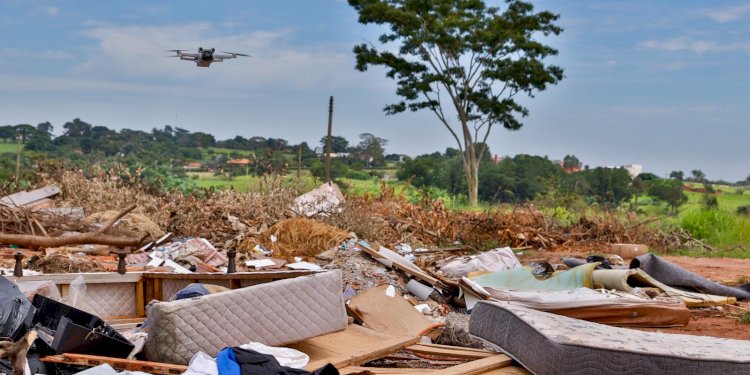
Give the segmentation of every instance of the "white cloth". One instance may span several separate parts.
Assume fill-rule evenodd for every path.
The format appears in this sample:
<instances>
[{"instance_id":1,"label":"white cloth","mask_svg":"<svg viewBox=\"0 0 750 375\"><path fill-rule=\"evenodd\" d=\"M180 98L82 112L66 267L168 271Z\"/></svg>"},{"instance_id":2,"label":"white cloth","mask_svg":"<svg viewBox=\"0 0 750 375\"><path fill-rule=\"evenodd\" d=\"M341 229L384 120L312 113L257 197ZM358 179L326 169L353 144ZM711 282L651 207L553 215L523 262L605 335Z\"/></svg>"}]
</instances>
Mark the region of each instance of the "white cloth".
<instances>
[{"instance_id":1,"label":"white cloth","mask_svg":"<svg viewBox=\"0 0 750 375\"><path fill-rule=\"evenodd\" d=\"M281 366L291 367L292 368L302 369L309 363L309 356L306 354L290 348L276 347L268 346L258 342L252 342L250 343L241 345L240 348L244 349L253 350L259 353L266 354L274 356Z\"/></svg>"},{"instance_id":2,"label":"white cloth","mask_svg":"<svg viewBox=\"0 0 750 375\"><path fill-rule=\"evenodd\" d=\"M189 362L188 370L182 374L184 375L218 375L219 373L216 361L216 359L207 354L203 352L195 353Z\"/></svg>"},{"instance_id":3,"label":"white cloth","mask_svg":"<svg viewBox=\"0 0 750 375\"><path fill-rule=\"evenodd\" d=\"M521 267L521 263L517 258L510 247L504 247L487 251L475 256L465 257L452 260L445 263L439 266L441 272L448 277L453 278L460 278L471 272L480 271L496 272Z\"/></svg>"}]
</instances>

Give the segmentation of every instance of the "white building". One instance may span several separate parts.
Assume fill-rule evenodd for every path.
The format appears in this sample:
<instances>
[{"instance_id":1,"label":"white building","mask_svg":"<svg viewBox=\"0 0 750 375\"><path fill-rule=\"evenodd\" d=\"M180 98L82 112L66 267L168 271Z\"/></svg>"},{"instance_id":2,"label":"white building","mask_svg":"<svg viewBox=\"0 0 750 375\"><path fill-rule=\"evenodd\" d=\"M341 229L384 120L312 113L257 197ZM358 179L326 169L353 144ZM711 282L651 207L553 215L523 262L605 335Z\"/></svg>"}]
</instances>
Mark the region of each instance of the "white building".
<instances>
[{"instance_id":1,"label":"white building","mask_svg":"<svg viewBox=\"0 0 750 375\"><path fill-rule=\"evenodd\" d=\"M631 178L633 178L637 176L643 172L643 166L639 164L630 164L628 165L623 165L622 168L624 168L629 174Z\"/></svg>"}]
</instances>

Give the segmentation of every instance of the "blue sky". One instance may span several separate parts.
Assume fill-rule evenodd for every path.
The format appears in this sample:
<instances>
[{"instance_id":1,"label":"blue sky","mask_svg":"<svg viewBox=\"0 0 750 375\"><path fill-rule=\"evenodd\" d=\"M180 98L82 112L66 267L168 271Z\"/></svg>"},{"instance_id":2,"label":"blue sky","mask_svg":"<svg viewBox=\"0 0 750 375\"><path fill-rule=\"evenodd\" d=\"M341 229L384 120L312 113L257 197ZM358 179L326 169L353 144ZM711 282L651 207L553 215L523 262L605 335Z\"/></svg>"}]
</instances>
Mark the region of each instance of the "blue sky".
<instances>
[{"instance_id":1,"label":"blue sky","mask_svg":"<svg viewBox=\"0 0 750 375\"><path fill-rule=\"evenodd\" d=\"M382 71L354 72L353 44L376 41L378 29L357 24L356 13L342 0L214 1L77 1L5 0L0 5L0 124L52 122L59 132L63 123L77 117L96 125L147 130L169 124L195 131L207 131L222 139L236 135L278 137L294 142L316 142L326 130L328 96L335 96L334 132L355 142L359 133L369 132L389 140L387 151L414 155L452 147L452 138L429 112L385 117L381 108L395 100L394 83L384 78ZM749 175L750 106L746 105L750 84L750 4L738 1L533 1L537 8L559 12L564 33L547 41L561 52L553 61L565 69L564 81L526 102L531 112L520 132L495 131L490 137L491 152L503 155L522 153L546 155L555 160L572 153L591 166L642 163L645 169L662 176L674 170L702 169L712 179L740 180ZM204 69L167 56L166 49L194 49L200 46L253 54L252 58L233 60Z\"/></svg>"}]
</instances>

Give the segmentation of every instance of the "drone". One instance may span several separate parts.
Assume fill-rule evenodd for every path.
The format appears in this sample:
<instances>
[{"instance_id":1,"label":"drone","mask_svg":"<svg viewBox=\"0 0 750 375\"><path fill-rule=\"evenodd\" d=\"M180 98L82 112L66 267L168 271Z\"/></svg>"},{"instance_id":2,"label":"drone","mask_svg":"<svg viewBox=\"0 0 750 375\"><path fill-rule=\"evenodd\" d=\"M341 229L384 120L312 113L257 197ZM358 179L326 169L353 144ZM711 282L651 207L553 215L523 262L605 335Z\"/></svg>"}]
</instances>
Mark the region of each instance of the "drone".
<instances>
[{"instance_id":1,"label":"drone","mask_svg":"<svg viewBox=\"0 0 750 375\"><path fill-rule=\"evenodd\" d=\"M232 59L240 56L245 57L249 57L250 55L239 53L228 52L222 51L223 54L215 54L215 48L205 49L199 46L198 53L186 53L185 50L167 50L170 52L175 52L175 55L168 57L178 57L182 60L195 61L198 67L209 67L212 62L222 62L226 59Z\"/></svg>"}]
</instances>

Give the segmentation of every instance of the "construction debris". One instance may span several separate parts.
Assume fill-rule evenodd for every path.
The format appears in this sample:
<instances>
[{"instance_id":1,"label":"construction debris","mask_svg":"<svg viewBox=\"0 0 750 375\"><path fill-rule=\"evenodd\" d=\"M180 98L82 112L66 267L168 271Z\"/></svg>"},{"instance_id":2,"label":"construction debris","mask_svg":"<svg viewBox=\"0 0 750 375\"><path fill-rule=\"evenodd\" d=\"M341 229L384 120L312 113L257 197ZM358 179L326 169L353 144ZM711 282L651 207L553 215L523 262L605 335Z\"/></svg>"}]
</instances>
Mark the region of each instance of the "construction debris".
<instances>
[{"instance_id":1,"label":"construction debris","mask_svg":"<svg viewBox=\"0 0 750 375\"><path fill-rule=\"evenodd\" d=\"M0 346L10 360L2 362L6 372L19 371L18 358L25 356L33 373L72 373L104 363L103 374L121 370L173 375L187 371L192 358L215 367L229 352L273 365L293 350L294 368L309 371L326 367L344 373L394 374L407 367L454 374L478 374L500 369L522 373L521 364L533 370L545 368L496 353L545 344L526 335L512 335L513 343L497 341L496 333L507 324L487 318L487 304L504 308L522 318L551 312L567 333L573 327L591 327L584 320L629 327L666 327L687 325L698 306L709 306L712 312L728 309L748 292L742 288L731 288L693 275L649 254L635 257L629 270L624 260L648 248L620 243L646 243L652 247L689 241L689 237L670 235L610 216L584 217L567 226L529 205L509 211L457 212L447 210L439 200L412 205L385 189L381 196L344 199L336 184L326 184L294 200L297 192L273 188L262 194L212 192L203 197L175 193L142 194L120 181L101 176L87 179L77 173L65 173L58 192L50 189L2 198L24 204L0 205L0 263L16 275L0 288L0 335L11 338ZM553 262L544 251L584 246L601 250L611 248L623 256L598 252L568 271ZM137 204L122 208L113 205L106 192ZM66 207L77 207L94 215L71 215ZM531 260L519 254L541 250L542 256ZM514 246L482 251L486 243ZM39 359L56 366L46 368Z\"/></svg>"}]
</instances>

